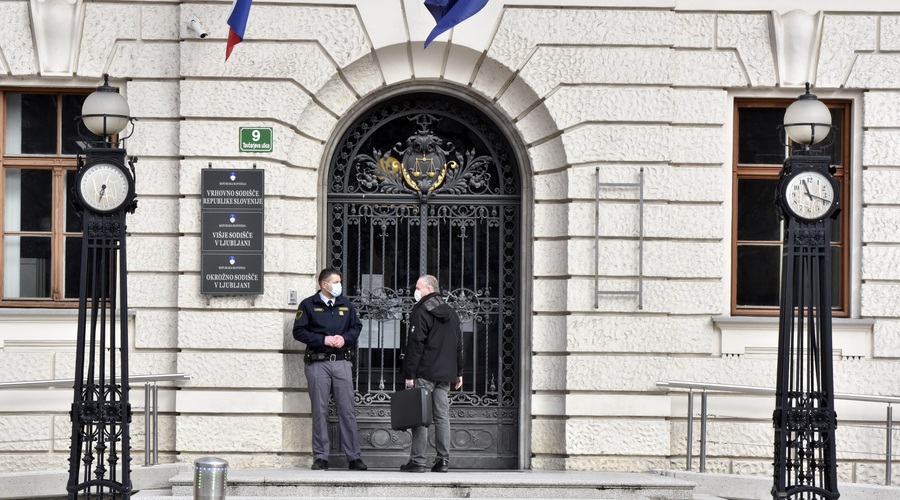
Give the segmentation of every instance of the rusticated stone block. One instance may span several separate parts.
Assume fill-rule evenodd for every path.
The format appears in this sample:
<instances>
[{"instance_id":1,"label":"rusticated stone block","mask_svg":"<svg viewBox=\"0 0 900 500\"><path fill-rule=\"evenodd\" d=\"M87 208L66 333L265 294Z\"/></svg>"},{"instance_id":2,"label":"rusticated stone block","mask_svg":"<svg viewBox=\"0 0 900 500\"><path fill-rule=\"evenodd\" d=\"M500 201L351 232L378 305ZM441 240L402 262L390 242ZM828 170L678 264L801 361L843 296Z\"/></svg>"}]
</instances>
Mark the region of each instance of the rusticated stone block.
<instances>
[{"instance_id":1,"label":"rusticated stone block","mask_svg":"<svg viewBox=\"0 0 900 500\"><path fill-rule=\"evenodd\" d=\"M180 38L179 31L179 6L175 5L141 5L141 40L177 40Z\"/></svg>"},{"instance_id":2,"label":"rusticated stone block","mask_svg":"<svg viewBox=\"0 0 900 500\"><path fill-rule=\"evenodd\" d=\"M672 89L672 96L674 107L674 116L673 123L680 124L690 124L725 125L727 114L728 92L721 90Z\"/></svg>"},{"instance_id":3,"label":"rusticated stone block","mask_svg":"<svg viewBox=\"0 0 900 500\"><path fill-rule=\"evenodd\" d=\"M15 382L35 380L49 380L57 377L62 378L65 376L54 373L53 358L53 352L20 352L0 350L0 381L9 382ZM3 328L11 328L8 324ZM75 330L71 336L75 338Z\"/></svg>"},{"instance_id":4,"label":"rusticated stone block","mask_svg":"<svg viewBox=\"0 0 900 500\"><path fill-rule=\"evenodd\" d=\"M669 429L665 420L605 419L573 419L566 421L566 452L571 455L615 455L664 456L668 455Z\"/></svg>"},{"instance_id":5,"label":"rusticated stone block","mask_svg":"<svg viewBox=\"0 0 900 500\"><path fill-rule=\"evenodd\" d=\"M878 17L874 16L834 15L825 15L822 26L821 45L818 55L817 80L816 85L822 87L841 87L845 85L852 87L861 86L843 81L853 65L852 72L856 73L861 69L858 64L859 58L864 56L858 52L875 50L876 46L877 24ZM890 76L880 75L875 78L885 78ZM868 84L861 87L870 87Z\"/></svg>"},{"instance_id":6,"label":"rusticated stone block","mask_svg":"<svg viewBox=\"0 0 900 500\"><path fill-rule=\"evenodd\" d=\"M864 132L863 137L863 164L866 166L895 166L900 165L900 131L893 129L871 129Z\"/></svg>"},{"instance_id":7,"label":"rusticated stone block","mask_svg":"<svg viewBox=\"0 0 900 500\"><path fill-rule=\"evenodd\" d=\"M131 236L128 241L128 272L141 271L150 271L173 272L178 271L178 238L169 236Z\"/></svg>"},{"instance_id":8,"label":"rusticated stone block","mask_svg":"<svg viewBox=\"0 0 900 500\"><path fill-rule=\"evenodd\" d=\"M722 278L724 257L721 243L671 240L651 240L643 242L643 276L648 277L707 278ZM597 272L601 279L624 276L635 276L639 274L640 257L639 242L633 239L628 240L601 238L598 243L588 239L570 240L565 254L565 258L560 258L554 268L568 264L566 274L585 276L592 276ZM536 275L540 265L545 268L551 263L542 264L537 259L535 265Z\"/></svg>"},{"instance_id":9,"label":"rusticated stone block","mask_svg":"<svg viewBox=\"0 0 900 500\"><path fill-rule=\"evenodd\" d=\"M543 390L550 391L566 389L566 357L560 356L539 355L532 358L532 390L538 391Z\"/></svg>"},{"instance_id":10,"label":"rusticated stone block","mask_svg":"<svg viewBox=\"0 0 900 500\"><path fill-rule=\"evenodd\" d=\"M164 80L154 80L150 81L136 80L127 83L127 98L131 114L139 119L148 118L176 118L180 116L178 103L179 99L179 82L175 80L168 81ZM144 126L141 121L138 126Z\"/></svg>"},{"instance_id":11,"label":"rusticated stone block","mask_svg":"<svg viewBox=\"0 0 900 500\"><path fill-rule=\"evenodd\" d=\"M709 317L673 316L601 316L571 315L565 317L567 346L568 352L647 353L688 353L709 354L716 339Z\"/></svg>"},{"instance_id":12,"label":"rusticated stone block","mask_svg":"<svg viewBox=\"0 0 900 500\"><path fill-rule=\"evenodd\" d=\"M538 454L566 454L566 425L564 420L546 419L539 418L532 421L532 430L531 434L532 452Z\"/></svg>"},{"instance_id":13,"label":"rusticated stone block","mask_svg":"<svg viewBox=\"0 0 900 500\"><path fill-rule=\"evenodd\" d=\"M29 2L1 2L0 7L0 19L4 19L4 29L0 31L0 60L5 59L9 70L12 75L33 75L37 73L35 63L34 40L32 36L31 21L29 11ZM0 70L5 68L0 64Z\"/></svg>"},{"instance_id":14,"label":"rusticated stone block","mask_svg":"<svg viewBox=\"0 0 900 500\"><path fill-rule=\"evenodd\" d=\"M312 443L311 418L283 418L283 445L284 451L288 452L311 453L312 449Z\"/></svg>"},{"instance_id":15,"label":"rusticated stone block","mask_svg":"<svg viewBox=\"0 0 900 500\"><path fill-rule=\"evenodd\" d=\"M178 315L178 347L182 349L217 349L228 350L239 346L241 349L264 350L276 351L283 348L284 313L273 311L181 311Z\"/></svg>"},{"instance_id":16,"label":"rusticated stone block","mask_svg":"<svg viewBox=\"0 0 900 500\"><path fill-rule=\"evenodd\" d=\"M568 170L545 174L533 176L534 188L534 194L535 200L544 201L548 201L565 200L568 196L567 192L568 182Z\"/></svg>"},{"instance_id":17,"label":"rusticated stone block","mask_svg":"<svg viewBox=\"0 0 900 500\"><path fill-rule=\"evenodd\" d=\"M884 207L870 206L865 209L863 220L863 240L868 243L900 243L900 207Z\"/></svg>"},{"instance_id":18,"label":"rusticated stone block","mask_svg":"<svg viewBox=\"0 0 900 500\"><path fill-rule=\"evenodd\" d=\"M669 127L660 125L629 125L589 124L561 135L569 164L576 164L602 161L607 162L627 161L632 162L659 162L668 161L672 154L672 134Z\"/></svg>"},{"instance_id":19,"label":"rusticated stone block","mask_svg":"<svg viewBox=\"0 0 900 500\"><path fill-rule=\"evenodd\" d=\"M178 161L141 157L135 165L135 187L139 202L138 206L143 208L142 195L161 195L176 196L179 192L179 184L180 174Z\"/></svg>"},{"instance_id":20,"label":"rusticated stone block","mask_svg":"<svg viewBox=\"0 0 900 500\"><path fill-rule=\"evenodd\" d=\"M700 239L720 239L722 235L722 207L711 205L663 204L645 202L644 211L644 236L655 238ZM640 233L640 210L637 201L623 202L601 202L600 221L600 237L638 237ZM563 225L563 220L557 220L563 233L558 236L594 237L596 220L594 203L580 202L573 202L565 206L569 221L568 225ZM704 224L696 224L699 219ZM545 234L536 232L536 236Z\"/></svg>"},{"instance_id":21,"label":"rusticated stone block","mask_svg":"<svg viewBox=\"0 0 900 500\"><path fill-rule=\"evenodd\" d=\"M138 125L140 133L136 133L127 141L128 154L134 156L162 156L175 157L179 156L179 130L182 122L172 120L170 121L143 121ZM140 168L140 162L135 169Z\"/></svg>"},{"instance_id":22,"label":"rusticated stone block","mask_svg":"<svg viewBox=\"0 0 900 500\"><path fill-rule=\"evenodd\" d=\"M673 90L662 87L610 87L595 85L588 86L562 87L546 99L544 104L559 129L566 129L585 122L600 122L604 121L623 122L667 122L673 119Z\"/></svg>"},{"instance_id":23,"label":"rusticated stone block","mask_svg":"<svg viewBox=\"0 0 900 500\"><path fill-rule=\"evenodd\" d=\"M680 126L672 128L673 143L679 146L673 149L671 161L675 164L700 164L721 165L726 159L724 153L723 138L725 133L721 127L695 127Z\"/></svg>"},{"instance_id":24,"label":"rusticated stone block","mask_svg":"<svg viewBox=\"0 0 900 500\"><path fill-rule=\"evenodd\" d=\"M178 371L192 375L191 380L185 383L185 387L252 388L278 388L282 386L283 380L283 357L280 353L272 352L268 353L250 352L203 352L183 351L178 356Z\"/></svg>"},{"instance_id":25,"label":"rusticated stone block","mask_svg":"<svg viewBox=\"0 0 900 500\"><path fill-rule=\"evenodd\" d=\"M179 44L171 42L121 41L117 45L116 51L108 70L111 77L124 78L177 78L179 74Z\"/></svg>"},{"instance_id":26,"label":"rusticated stone block","mask_svg":"<svg viewBox=\"0 0 900 500\"><path fill-rule=\"evenodd\" d=\"M566 236L569 218L569 205L565 204L551 203L541 203L534 206L534 214L533 229L535 238L550 237L557 237Z\"/></svg>"},{"instance_id":27,"label":"rusticated stone block","mask_svg":"<svg viewBox=\"0 0 900 500\"><path fill-rule=\"evenodd\" d=\"M877 358L879 357L890 358L900 358L900 321L892 319L879 319L874 326L873 356Z\"/></svg>"},{"instance_id":28,"label":"rusticated stone block","mask_svg":"<svg viewBox=\"0 0 900 500\"><path fill-rule=\"evenodd\" d=\"M674 17L674 47L679 48L713 48L716 35L715 27L716 25L716 16L712 14L692 13L687 13L677 12Z\"/></svg>"},{"instance_id":29,"label":"rusticated stone block","mask_svg":"<svg viewBox=\"0 0 900 500\"><path fill-rule=\"evenodd\" d=\"M732 50L713 51L703 50L676 50L672 58L672 83L679 86L730 87L744 87L749 85L747 78L739 63L737 53Z\"/></svg>"},{"instance_id":30,"label":"rusticated stone block","mask_svg":"<svg viewBox=\"0 0 900 500\"><path fill-rule=\"evenodd\" d=\"M728 422L710 418L707 425L707 454L711 456L738 456L745 459L753 457L763 458L772 455L772 444L774 440L774 432L771 419L761 421L741 422ZM672 430L672 454L686 455L686 434L687 428L685 420L673 423ZM695 417L694 438L699 441L700 436L699 419ZM695 441L693 453L697 454L699 450L699 443ZM740 418L742 415L728 415L726 416Z\"/></svg>"},{"instance_id":31,"label":"rusticated stone block","mask_svg":"<svg viewBox=\"0 0 900 500\"><path fill-rule=\"evenodd\" d=\"M894 245L890 246L866 246L862 248L863 253L862 262L862 279L867 280L883 280L900 281L900 246Z\"/></svg>"},{"instance_id":32,"label":"rusticated stone block","mask_svg":"<svg viewBox=\"0 0 900 500\"><path fill-rule=\"evenodd\" d=\"M718 48L723 48L727 47L736 49L747 72L752 86L774 86L776 82L773 56L774 52L770 42L771 36L769 32L769 14L718 14L717 19Z\"/></svg>"},{"instance_id":33,"label":"rusticated stone block","mask_svg":"<svg viewBox=\"0 0 900 500\"><path fill-rule=\"evenodd\" d=\"M578 44L591 45L670 45L672 41L673 12L660 10L557 9L506 8L487 56L497 59L508 68L515 70L523 66L535 46Z\"/></svg>"},{"instance_id":34,"label":"rusticated stone block","mask_svg":"<svg viewBox=\"0 0 900 500\"><path fill-rule=\"evenodd\" d=\"M77 74L84 76L100 77L112 55L119 48L116 42L122 40L137 40L139 36L140 5L134 4L91 3L84 4L83 30L80 48ZM126 70L125 75L131 75Z\"/></svg>"},{"instance_id":35,"label":"rusticated stone block","mask_svg":"<svg viewBox=\"0 0 900 500\"><path fill-rule=\"evenodd\" d=\"M533 308L535 312L561 312L566 310L565 298L566 288L566 281L559 279L542 279L534 282L534 299Z\"/></svg>"},{"instance_id":36,"label":"rusticated stone block","mask_svg":"<svg viewBox=\"0 0 900 500\"><path fill-rule=\"evenodd\" d=\"M646 471L669 468L669 461L664 458L635 458L600 456L572 456L565 459L565 470L572 471L594 471L615 472L632 473L638 471Z\"/></svg>"},{"instance_id":37,"label":"rusticated stone block","mask_svg":"<svg viewBox=\"0 0 900 500\"><path fill-rule=\"evenodd\" d=\"M136 308L148 307L155 308L171 308L177 306L177 290L178 276L155 273L150 274L144 273L129 273L129 306Z\"/></svg>"},{"instance_id":38,"label":"rusticated stone block","mask_svg":"<svg viewBox=\"0 0 900 500\"><path fill-rule=\"evenodd\" d=\"M34 453L19 453L4 455L0 455L0 471L5 472L28 472L46 470L50 470L63 471L68 470L69 464L68 463L69 453L67 449L65 452L51 453L44 452ZM61 481L63 488L66 482Z\"/></svg>"},{"instance_id":39,"label":"rusticated stone block","mask_svg":"<svg viewBox=\"0 0 900 500\"><path fill-rule=\"evenodd\" d=\"M232 118L237 117L260 119L273 119L300 127L301 117L306 108L312 103L311 97L295 84L285 81L232 80L224 81L186 80L181 83L181 110L184 116L202 118L219 116ZM273 142L283 138L274 137ZM238 137L229 138L234 142Z\"/></svg>"},{"instance_id":40,"label":"rusticated stone block","mask_svg":"<svg viewBox=\"0 0 900 500\"><path fill-rule=\"evenodd\" d=\"M146 349L172 348L177 345L178 331L178 320L179 312L171 310L160 310L146 309L135 313L135 348Z\"/></svg>"},{"instance_id":41,"label":"rusticated stone block","mask_svg":"<svg viewBox=\"0 0 900 500\"><path fill-rule=\"evenodd\" d=\"M880 49L886 51L895 51L900 50L900 16L894 15L882 15L880 18L881 35L880 42Z\"/></svg>"},{"instance_id":42,"label":"rusticated stone block","mask_svg":"<svg viewBox=\"0 0 900 500\"><path fill-rule=\"evenodd\" d=\"M177 373L176 362L176 354L173 352L154 352L134 351L129 354L129 372L138 375L149 375Z\"/></svg>"},{"instance_id":43,"label":"rusticated stone block","mask_svg":"<svg viewBox=\"0 0 900 500\"><path fill-rule=\"evenodd\" d=\"M181 156L207 157L213 159L227 152L231 155L249 157L257 161L262 160L258 153L238 153L239 128L250 126L273 127L273 151L266 154L266 158L290 162L293 153L293 149L297 147L294 143L295 132L289 128L279 124L265 121L222 121L189 120L180 122L179 139ZM303 158L304 165L310 167L318 163L319 156ZM220 167L221 163L213 160L213 167ZM304 137L304 141L313 141Z\"/></svg>"},{"instance_id":44,"label":"rusticated stone block","mask_svg":"<svg viewBox=\"0 0 900 500\"><path fill-rule=\"evenodd\" d=\"M640 357L622 356L608 356L577 354L573 354L565 358L566 362L566 389L572 391L628 391L655 390L657 382L668 379L667 375L669 362L664 356L644 356Z\"/></svg>"},{"instance_id":45,"label":"rusticated stone block","mask_svg":"<svg viewBox=\"0 0 900 500\"><path fill-rule=\"evenodd\" d=\"M644 201L656 200L720 202L724 201L724 184L730 173L719 166L672 166L627 164L623 165L607 164L599 169L600 178L598 182L606 184L617 183L634 184L634 186L624 186L618 187L600 186L601 209L605 200L639 200L640 168L644 169ZM594 200L596 195L597 168L593 166L577 166L568 169L568 197L581 200Z\"/></svg>"},{"instance_id":46,"label":"rusticated stone block","mask_svg":"<svg viewBox=\"0 0 900 500\"><path fill-rule=\"evenodd\" d=\"M282 418L275 416L266 417L242 416L205 416L181 415L176 417L177 432L176 439L177 450L189 453L194 451L214 454L222 459L222 452L278 452L282 450ZM242 466L229 461L229 467L238 468Z\"/></svg>"},{"instance_id":47,"label":"rusticated stone block","mask_svg":"<svg viewBox=\"0 0 900 500\"><path fill-rule=\"evenodd\" d=\"M533 143L550 136L557 134L560 128L555 122L544 104L540 104L529 111L521 119L516 122L516 126L525 143Z\"/></svg>"},{"instance_id":48,"label":"rusticated stone block","mask_svg":"<svg viewBox=\"0 0 900 500\"><path fill-rule=\"evenodd\" d=\"M895 53L859 54L854 53L855 58L851 72L847 79L846 88L875 88L894 89L900 86L900 76L895 75L892 69L897 67L900 62L900 55Z\"/></svg>"},{"instance_id":49,"label":"rusticated stone block","mask_svg":"<svg viewBox=\"0 0 900 500\"><path fill-rule=\"evenodd\" d=\"M534 172L540 172L556 170L564 166L568 161L566 146L560 137L551 140L532 147L528 151Z\"/></svg>"},{"instance_id":50,"label":"rusticated stone block","mask_svg":"<svg viewBox=\"0 0 900 500\"><path fill-rule=\"evenodd\" d=\"M0 420L0 451L49 451L51 440L51 416L47 415L36 416L28 415L4 415Z\"/></svg>"},{"instance_id":51,"label":"rusticated stone block","mask_svg":"<svg viewBox=\"0 0 900 500\"><path fill-rule=\"evenodd\" d=\"M875 90L864 92L863 127L900 127L900 93L893 91L880 91Z\"/></svg>"},{"instance_id":52,"label":"rusticated stone block","mask_svg":"<svg viewBox=\"0 0 900 500\"><path fill-rule=\"evenodd\" d=\"M557 353L566 351L566 318L561 316L554 316L538 315L532 317L532 351L539 352Z\"/></svg>"},{"instance_id":53,"label":"rusticated stone block","mask_svg":"<svg viewBox=\"0 0 900 500\"><path fill-rule=\"evenodd\" d=\"M139 200L137 209L134 214L127 215L127 230L132 233L145 234L178 234L179 199L148 198Z\"/></svg>"},{"instance_id":54,"label":"rusticated stone block","mask_svg":"<svg viewBox=\"0 0 900 500\"><path fill-rule=\"evenodd\" d=\"M863 202L866 204L900 205L900 172L892 168L869 168L863 172Z\"/></svg>"},{"instance_id":55,"label":"rusticated stone block","mask_svg":"<svg viewBox=\"0 0 900 500\"><path fill-rule=\"evenodd\" d=\"M567 274L567 262L566 249L567 245L565 241L557 240L535 240L533 245L534 257L534 276L561 277Z\"/></svg>"}]
</instances>

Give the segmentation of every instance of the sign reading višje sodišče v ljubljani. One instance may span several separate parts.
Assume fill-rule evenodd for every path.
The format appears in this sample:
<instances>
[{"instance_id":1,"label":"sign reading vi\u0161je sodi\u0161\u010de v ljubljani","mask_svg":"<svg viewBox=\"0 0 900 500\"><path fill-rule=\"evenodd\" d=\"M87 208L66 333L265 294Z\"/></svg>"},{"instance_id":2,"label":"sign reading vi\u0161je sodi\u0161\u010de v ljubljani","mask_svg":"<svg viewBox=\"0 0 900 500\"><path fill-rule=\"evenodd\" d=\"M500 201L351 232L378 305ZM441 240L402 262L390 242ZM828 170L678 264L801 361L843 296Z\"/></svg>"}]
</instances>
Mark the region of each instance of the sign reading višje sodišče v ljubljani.
<instances>
[{"instance_id":1,"label":"sign reading vi\u0161je sodi\u0161\u010de v ljubljani","mask_svg":"<svg viewBox=\"0 0 900 500\"><path fill-rule=\"evenodd\" d=\"M201 173L201 294L230 295L262 294L264 281L263 257L264 253L264 171L256 169L203 169Z\"/></svg>"}]
</instances>

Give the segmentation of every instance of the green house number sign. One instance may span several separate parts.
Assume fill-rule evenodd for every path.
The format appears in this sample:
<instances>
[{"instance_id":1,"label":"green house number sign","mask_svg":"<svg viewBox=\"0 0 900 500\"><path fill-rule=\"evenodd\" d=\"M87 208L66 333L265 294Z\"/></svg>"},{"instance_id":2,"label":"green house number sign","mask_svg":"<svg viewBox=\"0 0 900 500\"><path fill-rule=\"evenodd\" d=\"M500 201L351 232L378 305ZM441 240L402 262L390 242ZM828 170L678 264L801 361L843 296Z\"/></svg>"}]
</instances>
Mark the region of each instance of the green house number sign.
<instances>
[{"instance_id":1,"label":"green house number sign","mask_svg":"<svg viewBox=\"0 0 900 500\"><path fill-rule=\"evenodd\" d=\"M273 152L273 128L244 127L240 127L240 133L239 152Z\"/></svg>"}]
</instances>

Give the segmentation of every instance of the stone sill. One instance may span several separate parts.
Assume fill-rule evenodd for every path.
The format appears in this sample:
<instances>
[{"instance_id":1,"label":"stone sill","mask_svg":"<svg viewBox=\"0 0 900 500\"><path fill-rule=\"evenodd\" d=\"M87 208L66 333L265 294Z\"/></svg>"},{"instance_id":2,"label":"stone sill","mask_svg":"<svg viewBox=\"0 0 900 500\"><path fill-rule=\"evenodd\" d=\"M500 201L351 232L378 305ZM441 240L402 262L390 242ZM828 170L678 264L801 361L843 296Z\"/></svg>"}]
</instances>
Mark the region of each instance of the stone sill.
<instances>
[{"instance_id":1,"label":"stone sill","mask_svg":"<svg viewBox=\"0 0 900 500\"><path fill-rule=\"evenodd\" d=\"M711 317L720 341L718 354L725 356L742 356L762 358L777 357L779 317L721 316ZM873 357L874 331L875 319L843 318L834 318L832 324L833 353L835 357L846 358L864 358L869 359Z\"/></svg>"},{"instance_id":2,"label":"stone sill","mask_svg":"<svg viewBox=\"0 0 900 500\"><path fill-rule=\"evenodd\" d=\"M76 347L76 340L78 325L78 309L62 309L0 308L0 351L34 352L39 351L74 351ZM135 310L129 308L128 313L129 333L133 335L134 329Z\"/></svg>"}]
</instances>

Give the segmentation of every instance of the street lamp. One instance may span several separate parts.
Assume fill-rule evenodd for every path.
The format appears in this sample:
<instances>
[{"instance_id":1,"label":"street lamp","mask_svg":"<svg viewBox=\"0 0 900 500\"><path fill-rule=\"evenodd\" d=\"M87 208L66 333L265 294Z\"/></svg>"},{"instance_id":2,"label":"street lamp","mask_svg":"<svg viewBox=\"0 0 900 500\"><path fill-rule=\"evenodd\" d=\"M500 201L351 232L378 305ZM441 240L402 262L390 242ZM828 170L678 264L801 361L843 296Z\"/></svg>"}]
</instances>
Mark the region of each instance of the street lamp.
<instances>
[{"instance_id":1,"label":"street lamp","mask_svg":"<svg viewBox=\"0 0 900 500\"><path fill-rule=\"evenodd\" d=\"M85 137L90 146L85 148L84 162L79 155L72 200L74 204L83 214L83 229L81 255L74 397L71 412L72 428L67 489L69 498L130 498L132 486L130 476L130 433L131 409L129 401L128 359L127 283L125 224L126 212L133 212L136 206L135 194L134 159L130 159L126 168L126 150L120 146L126 137L117 136L133 121L126 100L108 82L108 76L104 74L104 83L85 99L80 120L95 137Z\"/></svg>"},{"instance_id":2,"label":"street lamp","mask_svg":"<svg viewBox=\"0 0 900 500\"><path fill-rule=\"evenodd\" d=\"M821 150L832 129L830 110L811 93L807 84L806 93L786 109L783 128L792 152L784 162L776 192L776 204L784 220L776 398L773 422L775 433L773 499L797 498L802 499L824 498L837 499L840 495L837 488L835 434L837 422L834 407L832 352L832 327L831 221L839 211L840 190L833 176L830 160Z\"/></svg>"}]
</instances>

